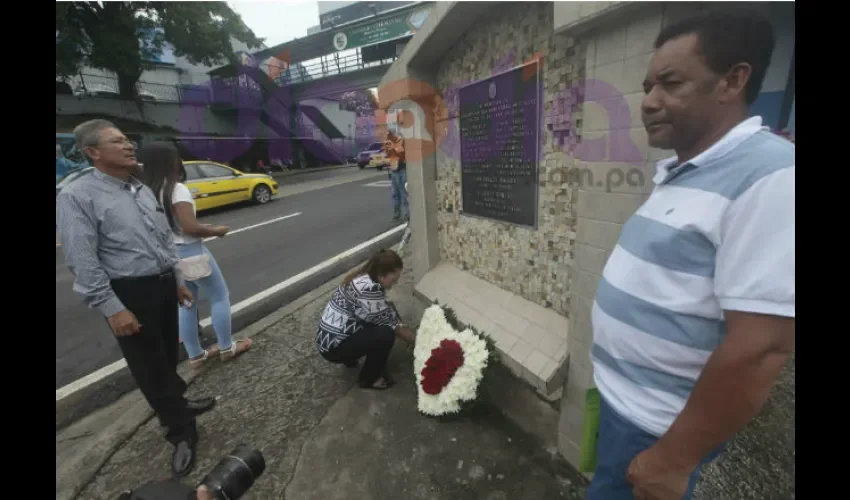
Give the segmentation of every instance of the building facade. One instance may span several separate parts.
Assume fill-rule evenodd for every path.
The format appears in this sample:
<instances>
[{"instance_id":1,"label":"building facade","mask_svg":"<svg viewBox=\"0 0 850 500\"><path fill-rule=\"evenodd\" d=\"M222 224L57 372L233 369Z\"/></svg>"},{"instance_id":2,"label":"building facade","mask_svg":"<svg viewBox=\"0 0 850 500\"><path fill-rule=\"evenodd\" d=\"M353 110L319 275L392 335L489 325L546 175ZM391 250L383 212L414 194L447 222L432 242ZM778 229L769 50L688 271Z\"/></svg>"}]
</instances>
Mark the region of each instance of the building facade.
<instances>
[{"instance_id":1,"label":"building facade","mask_svg":"<svg viewBox=\"0 0 850 500\"><path fill-rule=\"evenodd\" d=\"M165 44L161 54L147 63L150 67L143 71L139 79L138 89L142 97L149 101L170 102L180 102L184 88L209 86L210 80L208 72L214 68L191 62L184 57L175 55L170 45ZM118 78L113 72L91 67L82 67L76 76L66 81L76 96L92 95L118 96ZM248 46L235 38L230 38L234 53L249 53Z\"/></svg>"}]
</instances>

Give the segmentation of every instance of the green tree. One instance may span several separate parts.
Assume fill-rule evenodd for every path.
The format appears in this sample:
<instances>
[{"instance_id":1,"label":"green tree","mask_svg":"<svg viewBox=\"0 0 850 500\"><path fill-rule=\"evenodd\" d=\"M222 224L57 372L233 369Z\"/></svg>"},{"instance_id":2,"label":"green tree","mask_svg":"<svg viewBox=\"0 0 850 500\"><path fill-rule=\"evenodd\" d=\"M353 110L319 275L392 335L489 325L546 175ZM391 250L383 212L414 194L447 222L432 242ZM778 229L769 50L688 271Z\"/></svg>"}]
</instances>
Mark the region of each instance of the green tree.
<instances>
[{"instance_id":1,"label":"green tree","mask_svg":"<svg viewBox=\"0 0 850 500\"><path fill-rule=\"evenodd\" d=\"M69 77L76 74L82 66L88 66L111 71L117 74L120 95L126 98L137 99L136 85L143 71L151 66L148 61L162 53L164 43L170 43L176 56L184 57L192 63L213 66L234 61L231 36L252 48L259 48L263 42L244 23L239 15L224 2L56 2L56 76Z\"/></svg>"}]
</instances>

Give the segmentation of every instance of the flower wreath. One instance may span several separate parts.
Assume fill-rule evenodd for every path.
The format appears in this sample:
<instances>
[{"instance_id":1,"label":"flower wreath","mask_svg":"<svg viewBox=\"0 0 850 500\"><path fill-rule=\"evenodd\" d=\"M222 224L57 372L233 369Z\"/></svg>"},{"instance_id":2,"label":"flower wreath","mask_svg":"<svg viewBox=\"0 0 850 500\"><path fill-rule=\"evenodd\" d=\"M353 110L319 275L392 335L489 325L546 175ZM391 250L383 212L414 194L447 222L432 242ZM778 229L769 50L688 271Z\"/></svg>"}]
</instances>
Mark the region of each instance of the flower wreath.
<instances>
[{"instance_id":1,"label":"flower wreath","mask_svg":"<svg viewBox=\"0 0 850 500\"><path fill-rule=\"evenodd\" d=\"M419 411L424 414L439 417L464 413L479 400L480 385L486 374L487 370L498 363L498 357L494 342L486 335L469 326L463 326L450 308L434 304L425 311L420 324L414 351L414 367L417 383Z\"/></svg>"}]
</instances>

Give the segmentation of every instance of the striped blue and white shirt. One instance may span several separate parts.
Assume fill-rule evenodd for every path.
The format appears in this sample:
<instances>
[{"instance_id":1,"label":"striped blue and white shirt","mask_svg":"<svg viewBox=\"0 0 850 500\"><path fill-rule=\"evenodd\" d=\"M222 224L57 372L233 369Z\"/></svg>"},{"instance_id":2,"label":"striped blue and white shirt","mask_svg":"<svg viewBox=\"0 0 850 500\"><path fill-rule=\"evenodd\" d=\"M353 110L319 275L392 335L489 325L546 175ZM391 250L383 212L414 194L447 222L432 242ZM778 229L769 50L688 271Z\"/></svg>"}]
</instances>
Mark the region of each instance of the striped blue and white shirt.
<instances>
[{"instance_id":1,"label":"striped blue and white shirt","mask_svg":"<svg viewBox=\"0 0 850 500\"><path fill-rule=\"evenodd\" d=\"M723 310L732 310L795 317L795 145L763 128L759 116L742 122L708 150L679 167L675 158L659 162L653 191L647 201L624 225L620 238L603 271L592 310L593 344L591 351L596 387L612 408L640 428L657 436L664 434L682 410L711 353L720 345L726 333Z\"/></svg>"}]
</instances>

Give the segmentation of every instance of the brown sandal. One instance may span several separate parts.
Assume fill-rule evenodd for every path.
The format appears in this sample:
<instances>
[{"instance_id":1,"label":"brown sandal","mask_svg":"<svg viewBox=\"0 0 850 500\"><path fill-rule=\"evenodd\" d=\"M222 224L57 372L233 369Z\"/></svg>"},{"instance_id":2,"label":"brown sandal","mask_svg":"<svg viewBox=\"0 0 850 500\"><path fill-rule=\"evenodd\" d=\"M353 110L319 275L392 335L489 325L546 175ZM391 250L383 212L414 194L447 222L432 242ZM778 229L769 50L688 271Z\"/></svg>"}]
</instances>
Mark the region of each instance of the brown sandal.
<instances>
[{"instance_id":1,"label":"brown sandal","mask_svg":"<svg viewBox=\"0 0 850 500\"><path fill-rule=\"evenodd\" d=\"M221 351L217 345L204 350L202 354L197 357L189 359L190 367L195 370L199 370L204 366L205 362L214 356L218 355Z\"/></svg>"},{"instance_id":2,"label":"brown sandal","mask_svg":"<svg viewBox=\"0 0 850 500\"><path fill-rule=\"evenodd\" d=\"M220 352L220 357L223 362L229 361L242 354L246 351L250 349L253 344L252 339L242 339L233 341L231 348Z\"/></svg>"}]
</instances>

